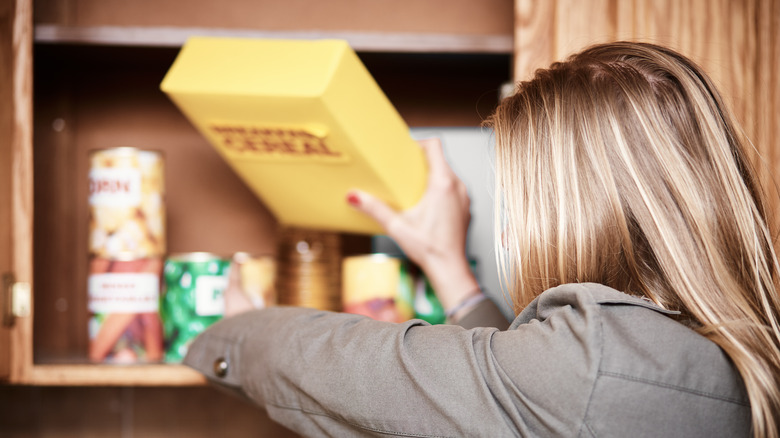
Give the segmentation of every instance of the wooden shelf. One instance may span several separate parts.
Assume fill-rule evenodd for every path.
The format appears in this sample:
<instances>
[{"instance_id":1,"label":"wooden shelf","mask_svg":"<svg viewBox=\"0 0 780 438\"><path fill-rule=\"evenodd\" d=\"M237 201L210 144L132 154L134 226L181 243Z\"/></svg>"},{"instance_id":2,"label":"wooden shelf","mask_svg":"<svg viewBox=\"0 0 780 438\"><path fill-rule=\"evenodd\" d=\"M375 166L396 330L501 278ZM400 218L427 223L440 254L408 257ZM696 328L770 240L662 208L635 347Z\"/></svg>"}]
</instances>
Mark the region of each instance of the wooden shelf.
<instances>
[{"instance_id":1,"label":"wooden shelf","mask_svg":"<svg viewBox=\"0 0 780 438\"><path fill-rule=\"evenodd\" d=\"M207 382L204 377L195 371L183 365L173 364L133 365L81 364L69 364L41 365L37 364L32 366L28 374L18 383L45 386L192 386L203 385Z\"/></svg>"},{"instance_id":2,"label":"wooden shelf","mask_svg":"<svg viewBox=\"0 0 780 438\"><path fill-rule=\"evenodd\" d=\"M218 28L198 28L127 26L97 26L79 27L45 24L35 25L34 37L36 43L53 43L166 47L180 47L190 36L233 37L285 39L344 39L357 51L371 52L426 53L482 53L511 54L513 49L513 39L511 35L483 35L424 33L367 32L351 31L267 31L248 29Z\"/></svg>"}]
</instances>

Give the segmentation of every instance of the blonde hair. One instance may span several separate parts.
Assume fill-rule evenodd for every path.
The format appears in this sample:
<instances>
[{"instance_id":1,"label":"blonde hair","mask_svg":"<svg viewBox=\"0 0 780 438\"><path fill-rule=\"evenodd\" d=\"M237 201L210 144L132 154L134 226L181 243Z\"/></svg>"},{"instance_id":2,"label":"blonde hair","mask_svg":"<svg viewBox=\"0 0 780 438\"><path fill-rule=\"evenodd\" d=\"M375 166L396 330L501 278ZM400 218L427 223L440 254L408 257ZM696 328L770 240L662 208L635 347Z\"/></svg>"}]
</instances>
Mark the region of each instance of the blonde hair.
<instances>
[{"instance_id":1,"label":"blonde hair","mask_svg":"<svg viewBox=\"0 0 780 438\"><path fill-rule=\"evenodd\" d=\"M597 282L634 295L646 297L664 308L681 312L680 320L720 346L728 354L744 380L751 407L754 436L778 436L780 409L780 302L775 284L780 270L768 226L764 197L745 151L748 144L709 78L691 61L672 50L649 44L621 42L595 46L537 73L532 80L518 84L516 94L505 99L489 121L496 135L497 185L497 233L502 236L496 248L505 283L511 287L516 313L547 288L570 282Z\"/></svg>"}]
</instances>

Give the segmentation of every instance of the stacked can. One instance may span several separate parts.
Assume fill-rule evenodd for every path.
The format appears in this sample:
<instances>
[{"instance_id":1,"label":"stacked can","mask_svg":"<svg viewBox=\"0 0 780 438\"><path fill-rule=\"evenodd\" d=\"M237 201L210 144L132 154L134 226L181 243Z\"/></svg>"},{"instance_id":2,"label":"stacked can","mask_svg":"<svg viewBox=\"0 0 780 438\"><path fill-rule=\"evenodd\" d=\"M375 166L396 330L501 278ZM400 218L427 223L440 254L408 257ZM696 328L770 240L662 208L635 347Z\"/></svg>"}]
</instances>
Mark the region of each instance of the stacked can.
<instances>
[{"instance_id":1,"label":"stacked can","mask_svg":"<svg viewBox=\"0 0 780 438\"><path fill-rule=\"evenodd\" d=\"M158 313L162 257L166 250L163 159L158 152L123 147L96 151L90 154L89 189L89 239L90 269L88 278L89 336L89 357L92 361L127 362L152 362L161 360L163 344L162 327Z\"/></svg>"},{"instance_id":2,"label":"stacked can","mask_svg":"<svg viewBox=\"0 0 780 438\"><path fill-rule=\"evenodd\" d=\"M164 268L164 278L165 290L160 309L163 322L165 338L165 360L169 362L178 362L182 360L192 340L210 325L223 317L225 306L224 295L229 279L230 260L207 252L171 255L166 261Z\"/></svg>"},{"instance_id":3,"label":"stacked can","mask_svg":"<svg viewBox=\"0 0 780 438\"><path fill-rule=\"evenodd\" d=\"M291 228L282 231L279 244L277 288L279 304L307 307L323 310L341 311L341 239L339 233Z\"/></svg>"}]
</instances>

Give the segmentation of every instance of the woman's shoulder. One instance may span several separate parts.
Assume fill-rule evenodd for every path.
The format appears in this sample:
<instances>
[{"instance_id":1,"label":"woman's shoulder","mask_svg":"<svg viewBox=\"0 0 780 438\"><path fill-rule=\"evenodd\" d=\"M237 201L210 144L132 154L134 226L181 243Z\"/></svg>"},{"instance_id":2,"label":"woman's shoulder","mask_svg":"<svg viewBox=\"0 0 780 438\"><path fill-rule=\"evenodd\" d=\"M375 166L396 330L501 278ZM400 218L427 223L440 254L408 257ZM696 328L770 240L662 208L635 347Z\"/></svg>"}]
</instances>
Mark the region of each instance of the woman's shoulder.
<instances>
[{"instance_id":1,"label":"woman's shoulder","mask_svg":"<svg viewBox=\"0 0 780 438\"><path fill-rule=\"evenodd\" d=\"M541 294L526 307L513 322L510 329L533 320L544 320L562 310L581 312L600 311L602 306L614 305L633 306L649 309L662 314L673 315L679 313L667 310L646 299L624 293L604 285L595 283L569 283L549 289Z\"/></svg>"},{"instance_id":2,"label":"woman's shoulder","mask_svg":"<svg viewBox=\"0 0 780 438\"><path fill-rule=\"evenodd\" d=\"M545 291L520 313L508 330L522 330L523 326L530 324L542 324L563 331L574 330L590 336L578 335L575 339L589 339L598 349L602 358L600 367L611 372L627 372L641 368L674 376L683 375L674 366L702 368L706 360L707 372L727 375L733 373L733 366L725 353L713 342L674 318L679 312L668 310L646 299L621 292L601 284L589 283L564 284ZM713 364L720 364L718 369L713 369Z\"/></svg>"},{"instance_id":3,"label":"woman's shoulder","mask_svg":"<svg viewBox=\"0 0 780 438\"><path fill-rule=\"evenodd\" d=\"M653 410L662 414L662 418L675 419L677 413L693 411L708 412L705 419L678 418L677 431L692 427L705 427L713 430L741 432L749 420L749 407L743 385L736 370L726 354L713 342L672 318L675 313L664 309L649 301L597 284L566 284L544 292L517 317L507 333L510 337L513 330L519 335L530 332L542 333L545 337L565 340L566 345L553 347L568 364L556 363L552 368L581 368L579 375L590 375L592 386L586 423L593 429L608 433L622 413L629 417L638 410ZM647 427L662 427L655 421L647 421ZM610 418L603 417L598 412L611 412ZM657 435L664 435L665 429L657 429Z\"/></svg>"}]
</instances>

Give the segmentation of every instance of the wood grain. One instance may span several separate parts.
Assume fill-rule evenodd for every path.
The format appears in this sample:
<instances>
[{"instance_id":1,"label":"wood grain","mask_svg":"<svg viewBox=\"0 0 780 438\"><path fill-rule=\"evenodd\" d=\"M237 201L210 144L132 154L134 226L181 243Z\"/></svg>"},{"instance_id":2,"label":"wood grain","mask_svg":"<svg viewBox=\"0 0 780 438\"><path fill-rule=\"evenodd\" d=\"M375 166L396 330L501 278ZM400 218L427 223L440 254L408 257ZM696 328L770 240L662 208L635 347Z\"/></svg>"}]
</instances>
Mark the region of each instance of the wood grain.
<instances>
[{"instance_id":1,"label":"wood grain","mask_svg":"<svg viewBox=\"0 0 780 438\"><path fill-rule=\"evenodd\" d=\"M14 135L13 129L14 125L13 88L14 83L13 58L14 58L12 40L15 11L15 4L11 2L3 2L0 6L0 140L0 193L0 275L12 272L12 253L13 249L12 228L12 148L11 143L8 139L13 139ZM0 325L0 380L8 378L10 371L10 330ZM0 310L5 311L5 303L0 300ZM0 299L6 295L0 290Z\"/></svg>"},{"instance_id":2,"label":"wood grain","mask_svg":"<svg viewBox=\"0 0 780 438\"><path fill-rule=\"evenodd\" d=\"M514 77L516 81L530 79L536 69L546 67L555 60L556 54L554 46L556 25L555 14L555 1L516 0L515 9L515 23Z\"/></svg>"},{"instance_id":3,"label":"wood grain","mask_svg":"<svg viewBox=\"0 0 780 438\"><path fill-rule=\"evenodd\" d=\"M31 368L24 383L43 386L186 386L200 386L206 383L203 376L191 369L182 365L172 364L137 365L109 365L84 363L86 364L35 365Z\"/></svg>"},{"instance_id":4,"label":"wood grain","mask_svg":"<svg viewBox=\"0 0 780 438\"><path fill-rule=\"evenodd\" d=\"M0 188L0 226L3 254L0 258L0 269L4 272L13 272L17 281L31 283L32 279L32 72L32 6L30 0L17 0L12 2L5 2L0 8L0 39L2 43L0 75L0 135L4 143L0 143L0 171L3 175L3 184ZM3 329L0 339L0 376L7 376L12 380L22 378L32 364L31 333L31 317L17 318L14 326L9 330Z\"/></svg>"},{"instance_id":5,"label":"wood grain","mask_svg":"<svg viewBox=\"0 0 780 438\"><path fill-rule=\"evenodd\" d=\"M299 436L272 421L265 411L243 400L210 387L177 388L91 387L39 387L19 386L0 389L0 429L4 438L43 438L47 437L110 438L142 437L149 438L204 438L219 437L234 438L263 436L268 437L291 438Z\"/></svg>"},{"instance_id":6,"label":"wood grain","mask_svg":"<svg viewBox=\"0 0 780 438\"><path fill-rule=\"evenodd\" d=\"M357 31L400 33L435 33L469 35L511 35L513 31L512 0L330 0L326 2L315 0L287 0L283 2L262 2L251 0L226 0L219 2L204 0L193 0L186 2L186 8L180 0L138 0L131 2L119 0L41 0L36 2L36 24L43 23L82 27L87 26L157 26L259 29L270 31L288 30Z\"/></svg>"}]
</instances>

